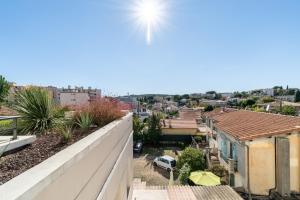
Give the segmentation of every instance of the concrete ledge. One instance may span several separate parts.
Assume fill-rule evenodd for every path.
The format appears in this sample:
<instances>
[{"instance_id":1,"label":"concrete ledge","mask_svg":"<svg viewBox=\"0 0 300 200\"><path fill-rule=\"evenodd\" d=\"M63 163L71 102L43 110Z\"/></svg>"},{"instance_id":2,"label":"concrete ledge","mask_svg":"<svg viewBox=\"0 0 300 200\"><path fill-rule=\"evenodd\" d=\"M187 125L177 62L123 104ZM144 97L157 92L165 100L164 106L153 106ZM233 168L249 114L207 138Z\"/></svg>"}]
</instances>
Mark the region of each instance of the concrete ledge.
<instances>
[{"instance_id":1,"label":"concrete ledge","mask_svg":"<svg viewBox=\"0 0 300 200\"><path fill-rule=\"evenodd\" d=\"M32 135L28 136L18 136L16 140L11 140L12 136L0 136L0 153L5 153L5 152L13 150L29 144L30 144L36 140L36 136Z\"/></svg>"},{"instance_id":2,"label":"concrete ledge","mask_svg":"<svg viewBox=\"0 0 300 200\"><path fill-rule=\"evenodd\" d=\"M120 120L115 121L98 130L72 145L63 150L29 170L0 186L0 199L10 200L15 199L41 199L45 200L49 199L83 199L87 200L92 199L96 199L101 192L103 187L111 173L117 161L120 160L120 155L128 156L132 154L132 147L125 146L132 137L132 114L128 114ZM113 186L117 193L119 188L130 187L127 182L122 181L125 177L119 177ZM132 159L122 159L127 162L121 166L123 171L132 170L127 168L132 165ZM127 180L132 179L131 173L124 173ZM121 153L125 147L129 152L125 154ZM120 196L120 199L124 199L124 196Z\"/></svg>"}]
</instances>

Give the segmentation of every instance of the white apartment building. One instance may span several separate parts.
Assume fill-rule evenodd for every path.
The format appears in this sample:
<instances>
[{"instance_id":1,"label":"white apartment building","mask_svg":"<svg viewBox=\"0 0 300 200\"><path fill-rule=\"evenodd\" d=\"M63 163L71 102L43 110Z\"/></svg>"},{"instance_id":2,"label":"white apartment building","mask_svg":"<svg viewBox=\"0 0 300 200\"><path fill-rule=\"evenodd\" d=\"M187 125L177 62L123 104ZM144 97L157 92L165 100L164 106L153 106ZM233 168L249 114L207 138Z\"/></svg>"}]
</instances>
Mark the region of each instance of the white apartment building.
<instances>
[{"instance_id":1,"label":"white apartment building","mask_svg":"<svg viewBox=\"0 0 300 200\"><path fill-rule=\"evenodd\" d=\"M93 89L90 87L87 89L82 88L84 87L76 87L72 89L70 86L66 89L62 88L63 89L58 89L57 94L54 98L61 106L76 106L85 104L96 100L96 99L101 97L101 90L97 89Z\"/></svg>"}]
</instances>

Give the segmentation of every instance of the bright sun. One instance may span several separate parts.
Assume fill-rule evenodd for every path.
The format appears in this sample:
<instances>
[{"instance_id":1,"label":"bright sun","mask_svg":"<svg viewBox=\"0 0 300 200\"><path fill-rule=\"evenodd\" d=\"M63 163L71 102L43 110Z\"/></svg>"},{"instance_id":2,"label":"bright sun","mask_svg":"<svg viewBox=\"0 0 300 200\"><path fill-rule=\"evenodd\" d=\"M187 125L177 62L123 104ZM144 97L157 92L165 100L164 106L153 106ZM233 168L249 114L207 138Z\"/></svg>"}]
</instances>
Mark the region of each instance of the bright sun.
<instances>
[{"instance_id":1,"label":"bright sun","mask_svg":"<svg viewBox=\"0 0 300 200\"><path fill-rule=\"evenodd\" d=\"M134 19L139 27L141 27L144 32L145 30L146 36L147 44L151 44L153 32L157 30L165 21L166 14L167 10L167 8L166 4L167 0L135 0L132 8L133 14Z\"/></svg>"}]
</instances>

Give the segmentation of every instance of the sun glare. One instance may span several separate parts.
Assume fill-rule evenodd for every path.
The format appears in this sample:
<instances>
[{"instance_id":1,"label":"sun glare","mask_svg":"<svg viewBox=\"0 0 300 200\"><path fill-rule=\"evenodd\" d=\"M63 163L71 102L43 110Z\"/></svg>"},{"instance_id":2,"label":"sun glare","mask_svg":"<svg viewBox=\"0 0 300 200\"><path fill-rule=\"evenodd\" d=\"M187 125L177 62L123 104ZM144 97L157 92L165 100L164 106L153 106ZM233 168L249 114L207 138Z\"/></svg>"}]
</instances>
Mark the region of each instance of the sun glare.
<instances>
[{"instance_id":1,"label":"sun glare","mask_svg":"<svg viewBox=\"0 0 300 200\"><path fill-rule=\"evenodd\" d=\"M139 27L141 27L144 32L145 32L147 44L150 45L152 40L153 34L153 32L157 31L162 24L164 23L166 15L167 9L167 8L166 4L167 0L134 0L133 7L132 11L134 19Z\"/></svg>"}]
</instances>

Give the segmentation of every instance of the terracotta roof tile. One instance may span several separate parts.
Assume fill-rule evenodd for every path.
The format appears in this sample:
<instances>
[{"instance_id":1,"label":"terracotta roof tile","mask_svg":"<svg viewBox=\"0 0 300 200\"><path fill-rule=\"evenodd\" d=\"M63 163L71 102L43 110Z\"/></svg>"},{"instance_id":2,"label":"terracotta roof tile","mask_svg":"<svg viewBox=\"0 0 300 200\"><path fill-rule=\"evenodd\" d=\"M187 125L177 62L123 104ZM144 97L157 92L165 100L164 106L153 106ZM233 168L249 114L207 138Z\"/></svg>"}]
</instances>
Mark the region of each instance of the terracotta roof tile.
<instances>
[{"instance_id":1,"label":"terracotta roof tile","mask_svg":"<svg viewBox=\"0 0 300 200\"><path fill-rule=\"evenodd\" d=\"M208 112L206 112L202 115L210 118L221 115L231 112L237 111L237 109L227 108L216 108L212 111Z\"/></svg>"},{"instance_id":2,"label":"terracotta roof tile","mask_svg":"<svg viewBox=\"0 0 300 200\"><path fill-rule=\"evenodd\" d=\"M199 186L148 186L144 189L136 188L133 189L133 199L135 198L138 200L243 200L231 187L227 185L222 186L213 186L209 187Z\"/></svg>"},{"instance_id":3,"label":"terracotta roof tile","mask_svg":"<svg viewBox=\"0 0 300 200\"><path fill-rule=\"evenodd\" d=\"M180 128L197 129L198 127L196 121L197 120L190 120L174 119L168 119L164 120L165 122L164 124L162 120L162 128L172 128L176 129Z\"/></svg>"},{"instance_id":4,"label":"terracotta roof tile","mask_svg":"<svg viewBox=\"0 0 300 200\"><path fill-rule=\"evenodd\" d=\"M221 130L231 135L237 139L242 141L245 140L251 140L260 137L267 137L275 135L284 134L289 133L293 131L300 130L300 117L296 117L276 114L265 113L248 111L244 110L237 110L234 112L229 112L225 114L219 115L213 115L211 118L215 121L214 123L216 128Z\"/></svg>"},{"instance_id":5,"label":"terracotta roof tile","mask_svg":"<svg viewBox=\"0 0 300 200\"><path fill-rule=\"evenodd\" d=\"M198 109L181 109L179 112L179 118L189 120L193 120L201 117L202 111Z\"/></svg>"}]
</instances>

